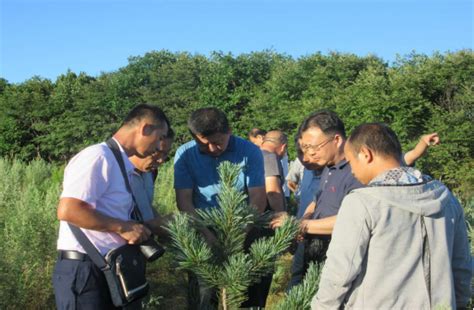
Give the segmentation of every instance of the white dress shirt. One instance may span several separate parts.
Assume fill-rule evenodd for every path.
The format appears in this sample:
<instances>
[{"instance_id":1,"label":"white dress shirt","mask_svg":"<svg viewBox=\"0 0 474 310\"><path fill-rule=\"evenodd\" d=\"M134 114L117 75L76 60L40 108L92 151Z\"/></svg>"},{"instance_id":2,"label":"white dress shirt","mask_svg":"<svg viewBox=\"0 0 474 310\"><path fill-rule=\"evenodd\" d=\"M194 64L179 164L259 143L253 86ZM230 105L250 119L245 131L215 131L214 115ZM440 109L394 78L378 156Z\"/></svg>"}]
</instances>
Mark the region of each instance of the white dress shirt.
<instances>
[{"instance_id":1,"label":"white dress shirt","mask_svg":"<svg viewBox=\"0 0 474 310\"><path fill-rule=\"evenodd\" d=\"M133 207L131 194L127 191L123 177L118 163L109 147L104 143L100 143L86 148L73 157L67 166L64 173L63 190L60 198L75 198L83 201L91 205L93 209L107 216L123 220L129 220L131 212ZM117 234L110 232L104 232L82 229L85 234L96 247L103 256L110 250L114 249L126 243L126 241ZM74 250L85 253L82 247L77 241L66 222L60 221L59 235L57 245L58 250ZM119 143L120 149L129 180L134 168Z\"/></svg>"}]
</instances>

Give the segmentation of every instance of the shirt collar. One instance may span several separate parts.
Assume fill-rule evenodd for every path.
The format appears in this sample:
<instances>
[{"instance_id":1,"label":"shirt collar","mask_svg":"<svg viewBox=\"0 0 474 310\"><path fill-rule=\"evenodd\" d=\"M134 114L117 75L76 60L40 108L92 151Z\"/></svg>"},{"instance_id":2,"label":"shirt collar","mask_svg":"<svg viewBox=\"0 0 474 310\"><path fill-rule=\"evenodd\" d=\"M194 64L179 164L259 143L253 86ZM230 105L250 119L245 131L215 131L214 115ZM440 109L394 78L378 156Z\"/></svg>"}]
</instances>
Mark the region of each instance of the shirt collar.
<instances>
[{"instance_id":1,"label":"shirt collar","mask_svg":"<svg viewBox=\"0 0 474 310\"><path fill-rule=\"evenodd\" d=\"M348 163L346 159L344 159L342 160L336 164L328 168L331 169L343 169Z\"/></svg>"},{"instance_id":2,"label":"shirt collar","mask_svg":"<svg viewBox=\"0 0 474 310\"><path fill-rule=\"evenodd\" d=\"M227 152L234 152L236 147L235 144L236 146L236 138L232 135L230 135L229 141L226 149L224 153Z\"/></svg>"},{"instance_id":3,"label":"shirt collar","mask_svg":"<svg viewBox=\"0 0 474 310\"><path fill-rule=\"evenodd\" d=\"M370 186L391 185L404 185L417 184L422 183L425 179L423 175L420 171L410 167L398 167L383 172L370 181L368 185Z\"/></svg>"}]
</instances>

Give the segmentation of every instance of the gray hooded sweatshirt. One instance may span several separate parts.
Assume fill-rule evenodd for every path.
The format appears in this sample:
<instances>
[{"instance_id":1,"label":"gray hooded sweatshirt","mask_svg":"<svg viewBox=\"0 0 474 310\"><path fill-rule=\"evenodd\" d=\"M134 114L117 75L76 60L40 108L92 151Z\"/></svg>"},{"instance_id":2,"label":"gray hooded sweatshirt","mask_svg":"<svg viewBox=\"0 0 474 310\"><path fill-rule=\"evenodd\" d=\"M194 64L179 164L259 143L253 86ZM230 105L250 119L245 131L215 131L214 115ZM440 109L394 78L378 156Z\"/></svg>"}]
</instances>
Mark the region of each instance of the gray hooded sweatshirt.
<instances>
[{"instance_id":1,"label":"gray hooded sweatshirt","mask_svg":"<svg viewBox=\"0 0 474 310\"><path fill-rule=\"evenodd\" d=\"M421 184L398 186L381 186L360 188L347 195L343 201L338 215L321 278L319 289L312 301L312 309L338 309L343 307L351 309L433 309L437 307L456 309L456 306L466 306L471 296L471 286L472 266L466 226L462 207L447 188L440 182L433 180Z\"/></svg>"}]
</instances>

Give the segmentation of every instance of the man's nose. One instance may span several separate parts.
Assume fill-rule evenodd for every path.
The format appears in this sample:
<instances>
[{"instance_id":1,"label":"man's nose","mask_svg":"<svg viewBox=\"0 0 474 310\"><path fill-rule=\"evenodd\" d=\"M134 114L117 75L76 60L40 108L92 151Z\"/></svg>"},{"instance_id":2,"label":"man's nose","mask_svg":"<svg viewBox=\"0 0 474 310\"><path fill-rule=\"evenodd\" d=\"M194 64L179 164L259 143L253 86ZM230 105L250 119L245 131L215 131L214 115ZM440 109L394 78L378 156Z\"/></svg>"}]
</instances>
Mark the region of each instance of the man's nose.
<instances>
[{"instance_id":1,"label":"man's nose","mask_svg":"<svg viewBox=\"0 0 474 310\"><path fill-rule=\"evenodd\" d=\"M307 151L309 152L305 152L303 156L303 161L306 162L311 162L312 158L314 154L315 153L310 150Z\"/></svg>"},{"instance_id":2,"label":"man's nose","mask_svg":"<svg viewBox=\"0 0 474 310\"><path fill-rule=\"evenodd\" d=\"M218 150L216 145L211 143L209 143L208 146L209 151L212 152L212 153L217 151Z\"/></svg>"}]
</instances>

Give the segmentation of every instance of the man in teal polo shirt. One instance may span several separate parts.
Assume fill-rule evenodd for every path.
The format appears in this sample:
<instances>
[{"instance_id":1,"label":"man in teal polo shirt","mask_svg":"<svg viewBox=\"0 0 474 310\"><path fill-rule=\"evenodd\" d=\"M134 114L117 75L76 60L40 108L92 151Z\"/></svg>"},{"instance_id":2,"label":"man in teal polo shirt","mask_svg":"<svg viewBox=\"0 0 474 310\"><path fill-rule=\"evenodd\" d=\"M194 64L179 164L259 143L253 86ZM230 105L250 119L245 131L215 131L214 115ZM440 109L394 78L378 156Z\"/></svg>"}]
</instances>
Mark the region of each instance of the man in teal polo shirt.
<instances>
[{"instance_id":1,"label":"man in teal polo shirt","mask_svg":"<svg viewBox=\"0 0 474 310\"><path fill-rule=\"evenodd\" d=\"M219 192L219 182L218 167L224 160L232 163L241 165L242 170L238 178L237 186L248 195L248 202L259 211L263 212L266 206L266 199L263 157L259 148L251 143L232 134L226 115L217 108L202 108L193 112L188 121L188 127L194 139L178 148L175 155L174 178L174 184L178 209L196 217L195 209L218 207L217 196ZM209 229L204 228L201 231L208 243L213 244L217 239ZM201 287L200 294L201 294L200 303L205 303L210 294Z\"/></svg>"}]
</instances>

